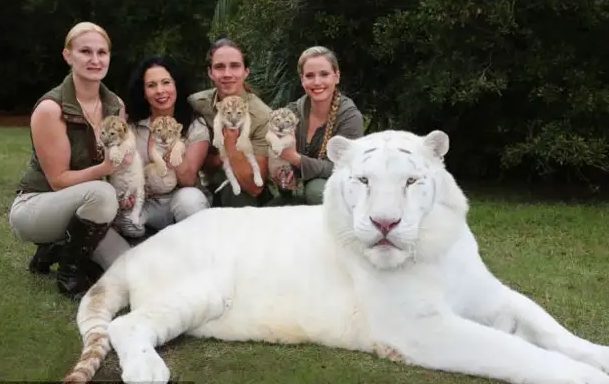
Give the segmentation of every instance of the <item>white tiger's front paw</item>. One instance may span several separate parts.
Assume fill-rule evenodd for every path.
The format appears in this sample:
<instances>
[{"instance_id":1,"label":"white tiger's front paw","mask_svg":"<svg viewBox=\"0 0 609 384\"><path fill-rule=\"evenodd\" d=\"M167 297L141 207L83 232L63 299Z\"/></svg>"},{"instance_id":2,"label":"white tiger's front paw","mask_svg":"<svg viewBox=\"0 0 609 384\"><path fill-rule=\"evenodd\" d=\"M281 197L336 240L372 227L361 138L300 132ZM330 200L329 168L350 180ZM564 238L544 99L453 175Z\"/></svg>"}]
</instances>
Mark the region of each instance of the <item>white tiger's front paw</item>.
<instances>
[{"instance_id":1,"label":"white tiger's front paw","mask_svg":"<svg viewBox=\"0 0 609 384\"><path fill-rule=\"evenodd\" d=\"M163 165L157 165L157 172L159 176L163 177L167 175L168 170L164 163Z\"/></svg>"},{"instance_id":2,"label":"white tiger's front paw","mask_svg":"<svg viewBox=\"0 0 609 384\"><path fill-rule=\"evenodd\" d=\"M596 367L601 370L607 374L609 374L609 347L600 345L594 345L593 349L582 361Z\"/></svg>"},{"instance_id":3,"label":"white tiger's front paw","mask_svg":"<svg viewBox=\"0 0 609 384\"><path fill-rule=\"evenodd\" d=\"M122 162L123 159L117 154L115 153L111 153L109 156L112 163L114 167L115 167L119 166Z\"/></svg>"},{"instance_id":4,"label":"white tiger's front paw","mask_svg":"<svg viewBox=\"0 0 609 384\"><path fill-rule=\"evenodd\" d=\"M138 352L136 356L131 355L127 361L121 361L121 366L123 371L121 377L124 382L128 384L133 383L143 384L144 383L168 383L170 376L170 371L162 359L155 350L146 348Z\"/></svg>"},{"instance_id":5,"label":"white tiger's front paw","mask_svg":"<svg viewBox=\"0 0 609 384\"><path fill-rule=\"evenodd\" d=\"M139 226L141 223L140 214L138 213L133 213L133 212L129 215L129 219L131 223L137 226Z\"/></svg>"},{"instance_id":6,"label":"white tiger's front paw","mask_svg":"<svg viewBox=\"0 0 609 384\"><path fill-rule=\"evenodd\" d=\"M231 184L234 195L239 195L241 192L241 188L239 184Z\"/></svg>"},{"instance_id":7,"label":"white tiger's front paw","mask_svg":"<svg viewBox=\"0 0 609 384\"><path fill-rule=\"evenodd\" d=\"M609 376L608 376L600 370L587 364L577 362L576 366L561 373L561 369L555 370L556 376L553 380L548 381L548 383L557 384L609 384Z\"/></svg>"},{"instance_id":8,"label":"white tiger's front paw","mask_svg":"<svg viewBox=\"0 0 609 384\"><path fill-rule=\"evenodd\" d=\"M271 148L273 152L276 156L280 156L282 152L283 148L280 146L272 146Z\"/></svg>"},{"instance_id":9,"label":"white tiger's front paw","mask_svg":"<svg viewBox=\"0 0 609 384\"><path fill-rule=\"evenodd\" d=\"M172 151L170 154L170 156L169 161L173 168L174 167L178 167L182 162L182 157L180 153L176 153L179 151Z\"/></svg>"},{"instance_id":10,"label":"white tiger's front paw","mask_svg":"<svg viewBox=\"0 0 609 384\"><path fill-rule=\"evenodd\" d=\"M254 176L254 182L256 186L260 186L259 187L264 185L264 182L260 174L259 173L255 173Z\"/></svg>"}]
</instances>

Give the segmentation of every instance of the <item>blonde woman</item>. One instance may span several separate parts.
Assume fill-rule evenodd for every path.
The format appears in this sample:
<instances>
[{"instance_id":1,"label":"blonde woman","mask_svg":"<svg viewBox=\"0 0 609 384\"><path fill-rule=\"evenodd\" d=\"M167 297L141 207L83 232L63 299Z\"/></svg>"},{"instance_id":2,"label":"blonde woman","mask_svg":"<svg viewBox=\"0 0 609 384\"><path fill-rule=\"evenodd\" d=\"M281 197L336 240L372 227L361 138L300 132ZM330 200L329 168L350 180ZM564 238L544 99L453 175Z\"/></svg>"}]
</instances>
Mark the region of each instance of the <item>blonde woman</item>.
<instances>
[{"instance_id":1,"label":"blonde woman","mask_svg":"<svg viewBox=\"0 0 609 384\"><path fill-rule=\"evenodd\" d=\"M11 208L9 219L12 230L22 240L38 244L38 249L29 266L32 273L48 273L51 265L58 260L57 284L60 291L70 297L77 297L88 289L100 272L99 266L106 267L121 253L130 247L125 240L108 227L117 213L118 205L115 191L111 185L101 179L114 171L112 163L105 155L99 141L100 123L105 116L112 115L124 116L124 106L119 97L101 84L109 69L111 42L105 30L91 22L82 22L75 25L67 34L62 55L71 70L63 82L42 96L35 105L31 118L31 137L33 152L29 165L20 181L16 197Z\"/></svg>"},{"instance_id":2,"label":"blonde woman","mask_svg":"<svg viewBox=\"0 0 609 384\"><path fill-rule=\"evenodd\" d=\"M302 53L298 61L297 69L305 95L288 105L296 114L299 119L299 124L296 131L296 148L285 149L280 156L289 162L304 183L304 204L321 204L325 183L332 171L333 165L326 155L326 144L331 137L339 135L349 138L355 138L363 136L363 121L362 116L352 100L341 93L338 88L340 81L340 72L336 55L330 49L320 46L315 46L307 49ZM275 200L269 205L291 204L297 201L283 196ZM271 175L274 179L278 179L279 175Z\"/></svg>"}]
</instances>

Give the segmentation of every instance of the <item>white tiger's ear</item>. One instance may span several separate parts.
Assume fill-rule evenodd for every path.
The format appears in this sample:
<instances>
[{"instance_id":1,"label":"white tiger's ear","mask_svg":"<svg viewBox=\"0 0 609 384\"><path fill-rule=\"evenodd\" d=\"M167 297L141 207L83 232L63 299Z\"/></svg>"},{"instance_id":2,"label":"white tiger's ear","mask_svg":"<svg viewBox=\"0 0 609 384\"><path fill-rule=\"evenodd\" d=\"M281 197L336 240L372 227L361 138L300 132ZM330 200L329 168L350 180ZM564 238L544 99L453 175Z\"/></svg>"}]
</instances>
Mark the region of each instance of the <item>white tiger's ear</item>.
<instances>
[{"instance_id":1,"label":"white tiger's ear","mask_svg":"<svg viewBox=\"0 0 609 384\"><path fill-rule=\"evenodd\" d=\"M333 137L328 141L327 146L327 156L333 163L338 164L343 160L345 155L352 146L352 140L346 138L338 135Z\"/></svg>"},{"instance_id":2,"label":"white tiger's ear","mask_svg":"<svg viewBox=\"0 0 609 384\"><path fill-rule=\"evenodd\" d=\"M442 131L438 130L434 130L427 135L424 140L424 145L432 149L435 156L442 158L448 152L449 148L449 138L447 134Z\"/></svg>"}]
</instances>

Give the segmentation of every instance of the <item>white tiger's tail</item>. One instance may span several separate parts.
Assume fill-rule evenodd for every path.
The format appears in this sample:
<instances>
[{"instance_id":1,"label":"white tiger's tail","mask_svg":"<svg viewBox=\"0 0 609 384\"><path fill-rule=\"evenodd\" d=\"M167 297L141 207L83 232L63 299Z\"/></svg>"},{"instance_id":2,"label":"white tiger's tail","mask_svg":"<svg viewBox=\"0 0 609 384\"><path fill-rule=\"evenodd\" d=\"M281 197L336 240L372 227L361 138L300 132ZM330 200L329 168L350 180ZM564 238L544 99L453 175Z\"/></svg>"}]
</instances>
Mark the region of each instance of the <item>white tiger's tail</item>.
<instances>
[{"instance_id":1,"label":"white tiger's tail","mask_svg":"<svg viewBox=\"0 0 609 384\"><path fill-rule=\"evenodd\" d=\"M128 296L127 285L124 276L124 258L119 258L112 266L100 279L97 283L93 285L82 299L78 309L77 320L78 327L83 339L83 349L78 361L68 374L64 377L63 382L67 384L89 382L93 377L111 348L109 337L107 330L112 319L117 312L128 304Z\"/></svg>"}]
</instances>

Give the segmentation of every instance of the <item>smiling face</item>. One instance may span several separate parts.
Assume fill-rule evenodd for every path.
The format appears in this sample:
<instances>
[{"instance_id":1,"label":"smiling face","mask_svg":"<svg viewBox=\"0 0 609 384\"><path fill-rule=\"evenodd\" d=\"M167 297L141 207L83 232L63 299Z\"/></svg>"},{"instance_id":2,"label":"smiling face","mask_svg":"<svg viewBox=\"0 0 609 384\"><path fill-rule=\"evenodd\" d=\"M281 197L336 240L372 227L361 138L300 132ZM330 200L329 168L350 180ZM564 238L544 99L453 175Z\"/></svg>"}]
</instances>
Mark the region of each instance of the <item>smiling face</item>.
<instances>
[{"instance_id":1,"label":"smiling face","mask_svg":"<svg viewBox=\"0 0 609 384\"><path fill-rule=\"evenodd\" d=\"M244 84L245 80L249 74L249 69L245 67L243 56L240 50L230 46L223 46L215 50L211 58L210 66L207 73L217 89L220 100L228 96L239 96L245 91Z\"/></svg>"},{"instance_id":2,"label":"smiling face","mask_svg":"<svg viewBox=\"0 0 609 384\"><path fill-rule=\"evenodd\" d=\"M110 61L110 53L108 41L99 33L94 31L87 31L71 39L70 46L63 50L63 57L72 69L72 73L83 80L92 81L100 81L106 76Z\"/></svg>"},{"instance_id":3,"label":"smiling face","mask_svg":"<svg viewBox=\"0 0 609 384\"><path fill-rule=\"evenodd\" d=\"M150 107L152 116L172 116L174 111L177 95L175 83L170 73L163 66L152 66L145 71L143 80L144 86L144 96Z\"/></svg>"},{"instance_id":4,"label":"smiling face","mask_svg":"<svg viewBox=\"0 0 609 384\"><path fill-rule=\"evenodd\" d=\"M331 102L333 94L340 80L340 73L337 69L333 68L332 63L324 55L307 58L302 67L301 82L303 89L313 102Z\"/></svg>"}]
</instances>

